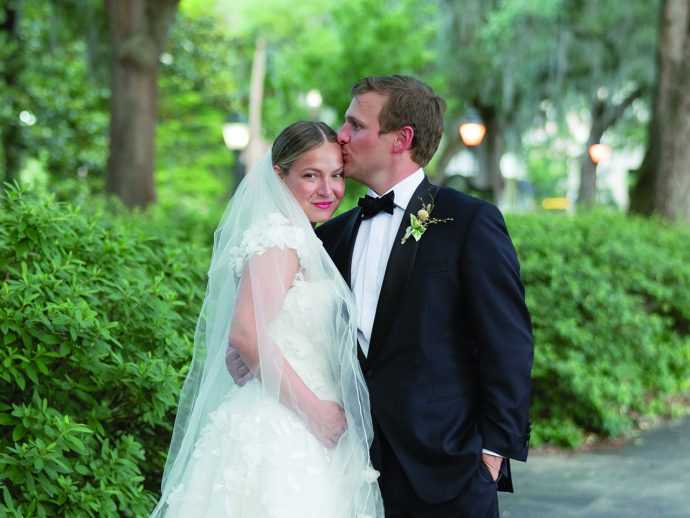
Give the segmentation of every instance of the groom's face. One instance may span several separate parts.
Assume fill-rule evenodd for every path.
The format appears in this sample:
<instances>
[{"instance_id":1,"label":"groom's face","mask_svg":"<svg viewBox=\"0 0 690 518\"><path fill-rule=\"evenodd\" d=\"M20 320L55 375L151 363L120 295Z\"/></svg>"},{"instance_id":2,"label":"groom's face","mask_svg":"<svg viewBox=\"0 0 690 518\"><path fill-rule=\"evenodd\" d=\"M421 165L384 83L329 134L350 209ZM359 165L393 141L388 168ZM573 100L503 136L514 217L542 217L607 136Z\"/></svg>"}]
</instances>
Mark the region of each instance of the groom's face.
<instances>
[{"instance_id":1,"label":"groom's face","mask_svg":"<svg viewBox=\"0 0 690 518\"><path fill-rule=\"evenodd\" d=\"M387 99L387 95L374 92L366 92L354 98L346 112L345 122L338 132L338 141L342 146L345 176L371 186L373 177L385 175L390 162L390 153L395 137L395 133L380 134L379 114Z\"/></svg>"}]
</instances>

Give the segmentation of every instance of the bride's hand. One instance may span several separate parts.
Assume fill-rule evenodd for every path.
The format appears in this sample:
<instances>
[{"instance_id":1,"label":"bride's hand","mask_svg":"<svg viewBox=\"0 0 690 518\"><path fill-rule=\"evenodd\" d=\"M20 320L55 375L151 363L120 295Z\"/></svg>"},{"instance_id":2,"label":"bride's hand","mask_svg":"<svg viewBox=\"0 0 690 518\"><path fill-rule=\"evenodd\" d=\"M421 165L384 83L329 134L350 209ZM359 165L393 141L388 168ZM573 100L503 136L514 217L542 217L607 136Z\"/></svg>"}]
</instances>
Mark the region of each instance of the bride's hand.
<instances>
[{"instance_id":1,"label":"bride's hand","mask_svg":"<svg viewBox=\"0 0 690 518\"><path fill-rule=\"evenodd\" d=\"M322 444L328 448L334 448L345 431L347 427L343 408L336 402L325 400L319 400L315 408L310 411L306 412L306 424L308 429Z\"/></svg>"}]
</instances>

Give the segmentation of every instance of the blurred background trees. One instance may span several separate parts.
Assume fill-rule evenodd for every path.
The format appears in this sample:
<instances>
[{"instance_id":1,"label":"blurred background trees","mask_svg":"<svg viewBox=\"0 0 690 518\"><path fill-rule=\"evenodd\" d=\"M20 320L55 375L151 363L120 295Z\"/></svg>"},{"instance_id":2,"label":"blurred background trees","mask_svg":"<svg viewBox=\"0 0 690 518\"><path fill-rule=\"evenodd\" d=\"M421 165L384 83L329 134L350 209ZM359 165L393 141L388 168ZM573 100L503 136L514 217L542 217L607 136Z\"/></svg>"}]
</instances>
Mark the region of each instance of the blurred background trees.
<instances>
[{"instance_id":1,"label":"blurred background trees","mask_svg":"<svg viewBox=\"0 0 690 518\"><path fill-rule=\"evenodd\" d=\"M688 174L682 163L683 126L688 117L681 105L685 96L668 90L681 87L688 50L682 26L685 0L633 0L625 4L587 0L440 0L436 2L355 0L344 6L318 0L297 5L286 0L261 0L257 2L152 0L144 2L5 0L0 13L2 105L0 109L2 177L55 185L64 180L86 179L91 187L117 194L127 205L144 207L158 198L162 205L185 203L199 196L221 202L231 193L241 172L287 123L302 118L320 118L337 127L349 101L349 85L366 74L411 73L429 82L449 101L446 136L429 172L436 180L491 199L505 209L522 210L541 206L544 199L560 198L562 208L608 204L627 210L631 191L634 210L687 220L687 194ZM221 128L228 118L249 123L247 149L228 152L221 144ZM483 141L476 148L462 144L457 126L475 118L487 128ZM603 144L609 156L597 164L588 153L593 144Z\"/></svg>"}]
</instances>

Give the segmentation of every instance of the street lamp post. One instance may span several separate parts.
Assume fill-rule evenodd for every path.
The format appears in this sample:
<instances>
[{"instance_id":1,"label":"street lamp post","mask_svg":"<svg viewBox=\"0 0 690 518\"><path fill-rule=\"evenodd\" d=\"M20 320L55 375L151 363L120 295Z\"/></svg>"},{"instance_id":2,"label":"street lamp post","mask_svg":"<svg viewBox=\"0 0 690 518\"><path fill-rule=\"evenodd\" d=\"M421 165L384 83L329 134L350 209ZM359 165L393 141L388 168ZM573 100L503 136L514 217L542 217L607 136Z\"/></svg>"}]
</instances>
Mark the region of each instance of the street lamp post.
<instances>
[{"instance_id":1,"label":"street lamp post","mask_svg":"<svg viewBox=\"0 0 690 518\"><path fill-rule=\"evenodd\" d=\"M480 183L482 179L480 175L481 171L477 148L482 142L486 133L486 127L478 116L471 116L459 125L458 130L461 139L464 145L469 148L473 163L473 175L476 175L475 182L479 179ZM469 185L476 189L479 187L473 184L468 181Z\"/></svg>"},{"instance_id":2,"label":"street lamp post","mask_svg":"<svg viewBox=\"0 0 690 518\"><path fill-rule=\"evenodd\" d=\"M234 161L233 170L233 185L230 190L234 192L244 176L245 172L245 168L242 154L249 142L249 127L246 119L236 113L230 113L227 117L222 128L223 139L226 146L233 154Z\"/></svg>"},{"instance_id":3,"label":"street lamp post","mask_svg":"<svg viewBox=\"0 0 690 518\"><path fill-rule=\"evenodd\" d=\"M587 147L587 154L582 154L580 169L580 185L578 191L577 204L583 206L596 204L597 194L597 184L598 168L599 164L607 159L611 154L611 150L610 146L597 142L595 142Z\"/></svg>"},{"instance_id":4,"label":"street lamp post","mask_svg":"<svg viewBox=\"0 0 690 518\"><path fill-rule=\"evenodd\" d=\"M310 89L307 93L304 99L304 101L309 111L310 116L315 120L319 120L320 109L323 101L322 96L319 90L315 89Z\"/></svg>"},{"instance_id":5,"label":"street lamp post","mask_svg":"<svg viewBox=\"0 0 690 518\"><path fill-rule=\"evenodd\" d=\"M602 161L607 159L611 154L611 148L606 144L596 143L589 146L588 151L590 158L595 165L595 167Z\"/></svg>"}]
</instances>

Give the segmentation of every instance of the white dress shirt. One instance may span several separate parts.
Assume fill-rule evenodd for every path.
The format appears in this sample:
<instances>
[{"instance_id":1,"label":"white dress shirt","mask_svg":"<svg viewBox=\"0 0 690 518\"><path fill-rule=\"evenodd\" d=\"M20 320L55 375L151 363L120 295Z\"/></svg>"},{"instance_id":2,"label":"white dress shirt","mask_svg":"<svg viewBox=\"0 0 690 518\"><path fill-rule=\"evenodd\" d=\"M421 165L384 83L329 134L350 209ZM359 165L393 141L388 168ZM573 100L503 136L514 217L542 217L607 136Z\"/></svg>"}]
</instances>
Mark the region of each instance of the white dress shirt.
<instances>
[{"instance_id":1,"label":"white dress shirt","mask_svg":"<svg viewBox=\"0 0 690 518\"><path fill-rule=\"evenodd\" d=\"M370 340L383 279L392 247L406 209L415 191L424 179L424 171L420 168L384 194L394 190L395 207L392 215L382 211L371 218L362 221L357 234L352 255L351 272L352 288L356 302L359 344L364 354L368 355ZM368 195L378 197L376 193L369 188Z\"/></svg>"}]
</instances>

